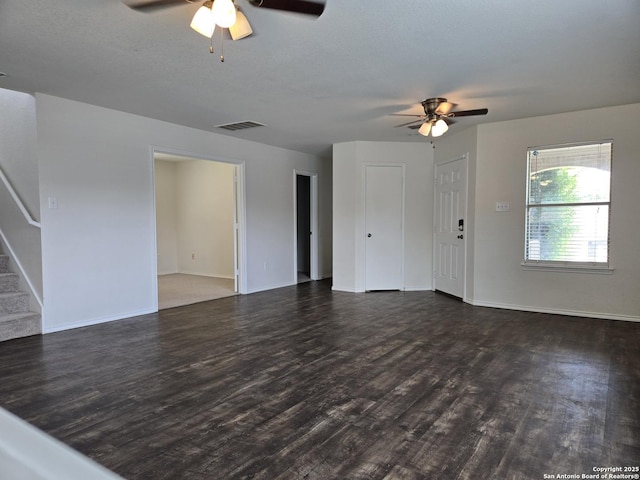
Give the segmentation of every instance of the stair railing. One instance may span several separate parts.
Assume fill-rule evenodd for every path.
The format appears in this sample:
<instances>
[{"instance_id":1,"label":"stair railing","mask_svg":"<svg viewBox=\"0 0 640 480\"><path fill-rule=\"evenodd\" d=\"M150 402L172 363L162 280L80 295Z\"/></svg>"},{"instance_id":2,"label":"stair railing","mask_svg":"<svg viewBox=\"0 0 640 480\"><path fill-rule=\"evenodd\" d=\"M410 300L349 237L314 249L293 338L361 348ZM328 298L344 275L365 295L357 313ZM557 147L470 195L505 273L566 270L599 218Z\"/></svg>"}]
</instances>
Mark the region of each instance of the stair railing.
<instances>
[{"instance_id":1,"label":"stair railing","mask_svg":"<svg viewBox=\"0 0 640 480\"><path fill-rule=\"evenodd\" d=\"M24 205L22 201L13 188L11 184L0 167L0 178L15 202L28 223L34 227L41 228L40 223L34 220Z\"/></svg>"},{"instance_id":2,"label":"stair railing","mask_svg":"<svg viewBox=\"0 0 640 480\"><path fill-rule=\"evenodd\" d=\"M44 307L42 298L38 291L33 284L27 273L20 262L11 245L1 228L0 229L0 237L7 248L15 264L40 308L41 313ZM29 212L5 175L1 167L0 168L0 178L27 222L31 225L41 230L41 225L39 221L34 220Z\"/></svg>"}]
</instances>

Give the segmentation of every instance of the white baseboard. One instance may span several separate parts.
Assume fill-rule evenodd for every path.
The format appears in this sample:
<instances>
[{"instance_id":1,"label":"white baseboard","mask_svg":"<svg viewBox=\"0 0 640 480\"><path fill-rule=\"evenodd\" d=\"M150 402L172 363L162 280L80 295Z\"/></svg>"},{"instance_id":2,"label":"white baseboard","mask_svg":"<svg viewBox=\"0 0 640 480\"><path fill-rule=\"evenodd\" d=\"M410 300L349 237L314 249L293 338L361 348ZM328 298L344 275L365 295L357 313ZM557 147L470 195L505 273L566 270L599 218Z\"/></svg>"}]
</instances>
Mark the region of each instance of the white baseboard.
<instances>
[{"instance_id":1,"label":"white baseboard","mask_svg":"<svg viewBox=\"0 0 640 480\"><path fill-rule=\"evenodd\" d=\"M2 478L21 479L52 479L57 478L69 480L123 480L121 477L50 436L21 419L5 410L0 409L0 470Z\"/></svg>"},{"instance_id":2,"label":"white baseboard","mask_svg":"<svg viewBox=\"0 0 640 480\"><path fill-rule=\"evenodd\" d=\"M339 291L351 293L363 293L363 291L359 290L354 289L356 288L350 287L345 287L338 285L333 284L331 288L333 292L334 291Z\"/></svg>"},{"instance_id":3,"label":"white baseboard","mask_svg":"<svg viewBox=\"0 0 640 480\"><path fill-rule=\"evenodd\" d=\"M150 309L145 309L136 311L128 312L115 316L103 317L75 323L58 326L50 327L43 326L43 334L51 333L79 328L126 319L133 317L155 313L156 313L156 310Z\"/></svg>"},{"instance_id":4,"label":"white baseboard","mask_svg":"<svg viewBox=\"0 0 640 480\"><path fill-rule=\"evenodd\" d=\"M478 301L474 301L470 299L465 299L466 302L475 306L532 312L553 314L609 320L619 320L623 321L640 322L640 317L636 316L597 312L582 311L540 307L519 305L488 302Z\"/></svg>"},{"instance_id":5,"label":"white baseboard","mask_svg":"<svg viewBox=\"0 0 640 480\"><path fill-rule=\"evenodd\" d=\"M287 283L269 285L265 286L261 286L249 289L248 290L247 292L248 294L261 292L284 287L297 285L295 284L297 283L291 283L285 282Z\"/></svg>"},{"instance_id":6,"label":"white baseboard","mask_svg":"<svg viewBox=\"0 0 640 480\"><path fill-rule=\"evenodd\" d=\"M210 273L204 273L192 271L180 271L174 273L188 275L201 276L205 277L214 278L233 279L233 275L220 274Z\"/></svg>"},{"instance_id":7,"label":"white baseboard","mask_svg":"<svg viewBox=\"0 0 640 480\"><path fill-rule=\"evenodd\" d=\"M424 286L405 286L404 291L412 291L410 292L417 291L430 291L434 290L430 287Z\"/></svg>"}]
</instances>

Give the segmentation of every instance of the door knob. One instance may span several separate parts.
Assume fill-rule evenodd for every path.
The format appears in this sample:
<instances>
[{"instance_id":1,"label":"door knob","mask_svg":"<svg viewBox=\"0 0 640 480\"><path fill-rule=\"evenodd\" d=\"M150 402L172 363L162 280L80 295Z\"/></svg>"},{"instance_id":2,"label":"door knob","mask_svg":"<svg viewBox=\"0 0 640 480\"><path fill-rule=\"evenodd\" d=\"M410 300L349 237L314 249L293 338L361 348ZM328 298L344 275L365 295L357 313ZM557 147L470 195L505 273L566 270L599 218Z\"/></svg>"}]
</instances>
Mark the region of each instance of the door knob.
<instances>
[{"instance_id":1,"label":"door knob","mask_svg":"<svg viewBox=\"0 0 640 480\"><path fill-rule=\"evenodd\" d=\"M463 235L461 234L456 237L459 239L463 239Z\"/></svg>"},{"instance_id":2,"label":"door knob","mask_svg":"<svg viewBox=\"0 0 640 480\"><path fill-rule=\"evenodd\" d=\"M372 237L372 235L373 234L369 233L368 232L367 237Z\"/></svg>"}]
</instances>

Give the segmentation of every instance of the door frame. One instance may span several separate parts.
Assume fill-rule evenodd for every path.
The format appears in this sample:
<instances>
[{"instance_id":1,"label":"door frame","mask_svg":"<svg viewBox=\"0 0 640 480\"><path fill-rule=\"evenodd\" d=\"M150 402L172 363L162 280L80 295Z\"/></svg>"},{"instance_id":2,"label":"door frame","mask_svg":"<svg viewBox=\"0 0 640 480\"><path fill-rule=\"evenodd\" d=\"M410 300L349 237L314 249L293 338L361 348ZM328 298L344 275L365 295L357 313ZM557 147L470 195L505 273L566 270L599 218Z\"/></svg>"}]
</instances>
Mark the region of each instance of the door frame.
<instances>
[{"instance_id":1,"label":"door frame","mask_svg":"<svg viewBox=\"0 0 640 480\"><path fill-rule=\"evenodd\" d=\"M298 243L297 238L298 215L297 200L298 195L297 188L297 175L310 177L310 224L311 230L310 253L310 276L311 280L319 280L318 257L319 259L318 250L318 173L294 169L293 172L293 284L297 284L298 267L297 252Z\"/></svg>"},{"instance_id":2,"label":"door frame","mask_svg":"<svg viewBox=\"0 0 640 480\"><path fill-rule=\"evenodd\" d=\"M458 161L463 160L465 173L464 194L465 192L464 213L465 231L464 229L465 241L463 245L464 259L462 267L462 300L467 302L467 274L468 248L470 237L468 210L469 198L469 153L440 162L434 163L433 172L433 220L432 235L433 239L432 244L432 262L433 266L432 271L432 290L436 292L436 271L438 263L437 226L438 201L437 184L438 180L437 175L438 167L443 166Z\"/></svg>"},{"instance_id":3,"label":"door frame","mask_svg":"<svg viewBox=\"0 0 640 480\"><path fill-rule=\"evenodd\" d=\"M155 153L179 156L194 160L210 161L234 165L234 203L235 217L234 234L238 236L234 246L234 280L237 284L237 291L241 294L247 294L247 267L246 262L247 254L246 231L246 201L245 178L245 162L217 156L213 157L177 149L150 145L151 180L153 193L152 204L152 227L153 235L152 248L153 252L152 277L154 310L158 312L158 292L157 257L158 253L157 242L156 207L155 157Z\"/></svg>"}]
</instances>

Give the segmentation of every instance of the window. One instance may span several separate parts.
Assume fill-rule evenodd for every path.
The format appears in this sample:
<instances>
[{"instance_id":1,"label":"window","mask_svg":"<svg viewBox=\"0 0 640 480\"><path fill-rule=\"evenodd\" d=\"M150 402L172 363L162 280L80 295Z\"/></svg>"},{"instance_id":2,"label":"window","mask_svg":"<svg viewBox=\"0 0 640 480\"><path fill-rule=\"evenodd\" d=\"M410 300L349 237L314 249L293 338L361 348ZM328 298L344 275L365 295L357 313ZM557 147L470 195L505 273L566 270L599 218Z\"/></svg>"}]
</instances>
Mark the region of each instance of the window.
<instances>
[{"instance_id":1,"label":"window","mask_svg":"<svg viewBox=\"0 0 640 480\"><path fill-rule=\"evenodd\" d=\"M527 187L524 265L533 265L553 267L608 268L609 254L610 180L612 144L610 140L595 143L529 148L527 154Z\"/></svg>"}]
</instances>

